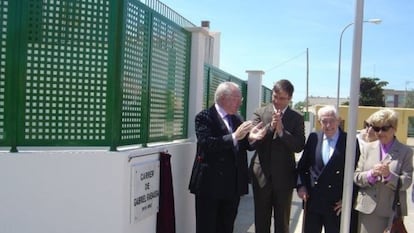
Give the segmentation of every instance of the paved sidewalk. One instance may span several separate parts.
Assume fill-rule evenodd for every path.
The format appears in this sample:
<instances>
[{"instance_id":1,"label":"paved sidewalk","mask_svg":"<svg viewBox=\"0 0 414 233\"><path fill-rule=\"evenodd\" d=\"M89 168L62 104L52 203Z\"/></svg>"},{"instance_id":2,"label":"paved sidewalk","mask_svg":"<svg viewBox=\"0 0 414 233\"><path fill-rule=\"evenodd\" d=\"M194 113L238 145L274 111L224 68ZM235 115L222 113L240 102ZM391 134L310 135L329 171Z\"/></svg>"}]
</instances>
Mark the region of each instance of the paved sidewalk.
<instances>
[{"instance_id":1,"label":"paved sidewalk","mask_svg":"<svg viewBox=\"0 0 414 233\"><path fill-rule=\"evenodd\" d=\"M250 194L242 197L240 204L239 209L238 215L236 219L234 233L255 233L254 224L254 209L252 191ZM302 228L302 202L297 196L295 191L292 202L291 217L290 232L295 233L300 233ZM273 233L273 221L271 231Z\"/></svg>"},{"instance_id":2,"label":"paved sidewalk","mask_svg":"<svg viewBox=\"0 0 414 233\"><path fill-rule=\"evenodd\" d=\"M243 196L240 203L238 215L236 219L234 233L255 233L254 226L254 213L253 198L251 188L249 194L250 195ZM302 227L302 203L300 199L296 196L296 191L294 191L293 196L292 207L291 212L291 216L290 233L301 233ZM412 191L411 188L407 191L408 215L404 220L405 225L409 233L414 233L414 204L411 200L411 193ZM271 231L273 233L273 227Z\"/></svg>"}]
</instances>

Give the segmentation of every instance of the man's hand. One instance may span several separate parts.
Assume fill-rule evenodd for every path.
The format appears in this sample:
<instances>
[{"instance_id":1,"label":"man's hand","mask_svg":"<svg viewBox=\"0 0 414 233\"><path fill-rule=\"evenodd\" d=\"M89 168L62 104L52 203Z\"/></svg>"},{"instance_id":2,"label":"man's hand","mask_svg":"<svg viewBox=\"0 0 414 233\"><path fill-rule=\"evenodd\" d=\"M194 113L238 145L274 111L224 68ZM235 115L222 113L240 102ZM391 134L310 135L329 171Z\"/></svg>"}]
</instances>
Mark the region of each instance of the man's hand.
<instances>
[{"instance_id":1,"label":"man's hand","mask_svg":"<svg viewBox=\"0 0 414 233\"><path fill-rule=\"evenodd\" d=\"M274 132L280 135L283 131L283 125L282 121L283 113L281 110L276 110L273 114L272 118L271 127L273 128Z\"/></svg>"},{"instance_id":2,"label":"man's hand","mask_svg":"<svg viewBox=\"0 0 414 233\"><path fill-rule=\"evenodd\" d=\"M307 190L305 186L302 186L297 189L297 193L298 197L302 199L303 201L307 201L309 197L308 192L307 194Z\"/></svg>"},{"instance_id":3,"label":"man's hand","mask_svg":"<svg viewBox=\"0 0 414 233\"><path fill-rule=\"evenodd\" d=\"M252 121L245 121L238 127L234 133L236 140L240 140L244 138L250 131L253 127Z\"/></svg>"},{"instance_id":4,"label":"man's hand","mask_svg":"<svg viewBox=\"0 0 414 233\"><path fill-rule=\"evenodd\" d=\"M251 143L257 140L260 140L266 135L267 129L269 127L263 126L263 122L260 122L260 123L253 127L250 131L248 139Z\"/></svg>"},{"instance_id":5,"label":"man's hand","mask_svg":"<svg viewBox=\"0 0 414 233\"><path fill-rule=\"evenodd\" d=\"M342 202L341 200L337 202L336 202L334 207L333 209L336 213L336 214L338 217L341 213L342 206Z\"/></svg>"}]
</instances>

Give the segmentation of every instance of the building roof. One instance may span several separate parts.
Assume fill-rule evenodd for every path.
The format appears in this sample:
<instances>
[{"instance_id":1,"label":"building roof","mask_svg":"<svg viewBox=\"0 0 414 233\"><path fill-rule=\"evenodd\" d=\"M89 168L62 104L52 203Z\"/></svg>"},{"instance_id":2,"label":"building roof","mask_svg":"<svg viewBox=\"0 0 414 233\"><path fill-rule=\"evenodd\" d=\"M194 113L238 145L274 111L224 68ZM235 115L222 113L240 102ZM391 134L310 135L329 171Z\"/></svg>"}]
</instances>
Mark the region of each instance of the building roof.
<instances>
[{"instance_id":1,"label":"building roof","mask_svg":"<svg viewBox=\"0 0 414 233\"><path fill-rule=\"evenodd\" d=\"M336 105L337 101L337 99L336 97L332 97L326 96L327 97L313 96L309 96L308 99L309 103L308 104L309 106L318 105ZM339 102L340 105L346 102L349 102L349 98L341 98L340 97ZM305 101L306 103L306 98Z\"/></svg>"}]
</instances>

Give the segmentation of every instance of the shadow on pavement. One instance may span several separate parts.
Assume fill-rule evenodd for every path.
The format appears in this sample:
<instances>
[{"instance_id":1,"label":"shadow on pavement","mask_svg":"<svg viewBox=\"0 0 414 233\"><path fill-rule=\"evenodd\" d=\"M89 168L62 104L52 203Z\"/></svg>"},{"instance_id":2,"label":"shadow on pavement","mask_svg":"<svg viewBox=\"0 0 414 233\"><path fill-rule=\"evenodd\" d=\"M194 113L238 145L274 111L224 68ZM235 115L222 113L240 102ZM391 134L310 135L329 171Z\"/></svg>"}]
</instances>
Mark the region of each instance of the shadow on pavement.
<instances>
[{"instance_id":1,"label":"shadow on pavement","mask_svg":"<svg viewBox=\"0 0 414 233\"><path fill-rule=\"evenodd\" d=\"M251 191L249 194L242 197L240 202L238 214L235 222L234 233L254 233L254 211L253 196ZM302 201L296 196L296 191L294 191L293 194L290 223L290 232L300 232L302 224ZM273 220L272 222L271 233L273 230Z\"/></svg>"}]
</instances>

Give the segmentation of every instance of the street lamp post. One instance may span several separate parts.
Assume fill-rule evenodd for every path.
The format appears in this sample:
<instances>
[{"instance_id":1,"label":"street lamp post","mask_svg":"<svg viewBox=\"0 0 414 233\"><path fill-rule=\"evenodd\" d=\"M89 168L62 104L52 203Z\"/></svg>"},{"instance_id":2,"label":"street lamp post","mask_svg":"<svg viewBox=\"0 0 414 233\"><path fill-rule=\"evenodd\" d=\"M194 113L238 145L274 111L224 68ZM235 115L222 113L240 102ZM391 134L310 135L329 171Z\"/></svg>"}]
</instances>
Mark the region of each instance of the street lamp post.
<instances>
[{"instance_id":1,"label":"street lamp post","mask_svg":"<svg viewBox=\"0 0 414 233\"><path fill-rule=\"evenodd\" d=\"M339 44L339 54L338 69L337 88L337 99L336 108L339 110L340 89L340 85L341 67L341 57L342 39L343 35L347 28L348 28L354 24L354 22L353 22L351 23L350 23L344 27L340 35ZM365 24L366 22L369 23L379 24L383 21L380 19L371 19L363 21Z\"/></svg>"}]
</instances>

